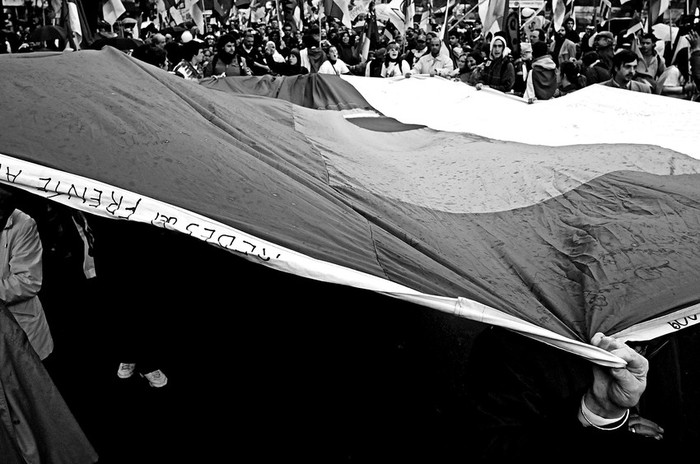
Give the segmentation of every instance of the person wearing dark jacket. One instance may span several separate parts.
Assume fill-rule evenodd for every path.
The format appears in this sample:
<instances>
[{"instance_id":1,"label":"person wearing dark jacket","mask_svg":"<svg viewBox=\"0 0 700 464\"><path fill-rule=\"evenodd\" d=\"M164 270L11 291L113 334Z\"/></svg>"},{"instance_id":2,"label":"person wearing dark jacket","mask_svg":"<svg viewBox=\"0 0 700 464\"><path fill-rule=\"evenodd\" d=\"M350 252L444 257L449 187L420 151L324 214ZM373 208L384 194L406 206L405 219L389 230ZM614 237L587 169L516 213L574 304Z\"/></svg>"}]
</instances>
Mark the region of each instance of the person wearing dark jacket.
<instances>
[{"instance_id":1,"label":"person wearing dark jacket","mask_svg":"<svg viewBox=\"0 0 700 464\"><path fill-rule=\"evenodd\" d=\"M481 72L476 86L477 90L487 87L504 92L510 92L514 86L515 80L515 70L513 65L508 56L508 52L506 40L501 35L497 35L492 38L490 56Z\"/></svg>"},{"instance_id":2,"label":"person wearing dark jacket","mask_svg":"<svg viewBox=\"0 0 700 464\"><path fill-rule=\"evenodd\" d=\"M221 76L247 76L252 75L250 68L242 65L240 58L236 52L236 40L234 36L229 34L224 34L218 40L216 46L216 53L212 59L204 69L204 77Z\"/></svg>"},{"instance_id":3,"label":"person wearing dark jacket","mask_svg":"<svg viewBox=\"0 0 700 464\"><path fill-rule=\"evenodd\" d=\"M556 64L549 53L545 42L536 42L533 46L533 58L531 71L528 75L526 90L522 97L530 103L536 100L547 100L552 98L558 96L559 76Z\"/></svg>"},{"instance_id":4,"label":"person wearing dark jacket","mask_svg":"<svg viewBox=\"0 0 700 464\"><path fill-rule=\"evenodd\" d=\"M299 75L303 75L309 72L307 68L301 65L301 59L299 49L293 48L290 52L286 59L285 63L279 65L278 70L279 74L286 76Z\"/></svg>"}]
</instances>

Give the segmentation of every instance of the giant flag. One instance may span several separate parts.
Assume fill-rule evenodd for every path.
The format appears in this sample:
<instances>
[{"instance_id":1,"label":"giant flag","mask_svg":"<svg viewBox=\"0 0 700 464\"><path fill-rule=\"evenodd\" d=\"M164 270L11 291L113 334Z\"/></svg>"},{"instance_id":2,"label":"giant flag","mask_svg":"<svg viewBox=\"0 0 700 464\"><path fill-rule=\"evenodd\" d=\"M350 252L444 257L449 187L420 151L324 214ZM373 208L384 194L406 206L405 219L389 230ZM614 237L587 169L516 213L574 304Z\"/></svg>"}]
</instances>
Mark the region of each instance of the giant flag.
<instances>
[{"instance_id":1,"label":"giant flag","mask_svg":"<svg viewBox=\"0 0 700 464\"><path fill-rule=\"evenodd\" d=\"M700 311L700 248L700 133L678 121L698 120L700 109L693 103L596 86L542 104L528 105L520 99L438 78L380 79L328 76L299 76L279 88L272 77L225 79L248 80L248 84L219 87L210 81L185 81L112 49L74 53L0 57L0 159L3 182L86 213L171 229L246 260L302 277L373 291L471 320L503 326L605 365L622 366L622 360L587 343L597 330L629 339L650 339L695 323ZM325 99L322 110L293 103L283 97ZM277 98L255 95L256 87Z\"/></svg>"}]
</instances>

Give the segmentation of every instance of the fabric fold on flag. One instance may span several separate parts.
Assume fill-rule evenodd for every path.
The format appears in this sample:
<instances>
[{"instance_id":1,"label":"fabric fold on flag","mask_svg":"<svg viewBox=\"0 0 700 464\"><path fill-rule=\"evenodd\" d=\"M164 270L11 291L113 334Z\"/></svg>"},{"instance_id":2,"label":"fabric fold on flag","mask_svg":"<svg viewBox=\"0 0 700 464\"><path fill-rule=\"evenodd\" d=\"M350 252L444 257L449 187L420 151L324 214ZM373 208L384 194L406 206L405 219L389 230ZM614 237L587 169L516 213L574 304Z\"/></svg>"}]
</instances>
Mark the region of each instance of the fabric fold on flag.
<instances>
[{"instance_id":1,"label":"fabric fold on flag","mask_svg":"<svg viewBox=\"0 0 700 464\"><path fill-rule=\"evenodd\" d=\"M123 4L121 0L103 0L102 7L103 19L111 26L127 11Z\"/></svg>"}]
</instances>

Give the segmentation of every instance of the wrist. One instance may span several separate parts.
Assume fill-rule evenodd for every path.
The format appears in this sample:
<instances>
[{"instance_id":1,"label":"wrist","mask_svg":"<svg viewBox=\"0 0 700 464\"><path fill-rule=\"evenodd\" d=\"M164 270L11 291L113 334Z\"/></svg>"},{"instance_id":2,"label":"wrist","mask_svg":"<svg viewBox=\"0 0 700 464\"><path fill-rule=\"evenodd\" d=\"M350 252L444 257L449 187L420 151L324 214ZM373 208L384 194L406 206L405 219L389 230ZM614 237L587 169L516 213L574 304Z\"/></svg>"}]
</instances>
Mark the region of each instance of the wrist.
<instances>
[{"instance_id":1,"label":"wrist","mask_svg":"<svg viewBox=\"0 0 700 464\"><path fill-rule=\"evenodd\" d=\"M583 427L593 427L600 430L607 431L611 431L619 429L628 421L630 412L629 409L625 409L625 411L620 417L608 418L601 417L590 411L586 404L584 395L581 400L578 415L578 420Z\"/></svg>"},{"instance_id":2,"label":"wrist","mask_svg":"<svg viewBox=\"0 0 700 464\"><path fill-rule=\"evenodd\" d=\"M612 419L621 418L628 410L628 408L622 407L611 401L604 395L596 395L593 388L587 391L584 395L582 401L586 408L595 415L607 419Z\"/></svg>"}]
</instances>

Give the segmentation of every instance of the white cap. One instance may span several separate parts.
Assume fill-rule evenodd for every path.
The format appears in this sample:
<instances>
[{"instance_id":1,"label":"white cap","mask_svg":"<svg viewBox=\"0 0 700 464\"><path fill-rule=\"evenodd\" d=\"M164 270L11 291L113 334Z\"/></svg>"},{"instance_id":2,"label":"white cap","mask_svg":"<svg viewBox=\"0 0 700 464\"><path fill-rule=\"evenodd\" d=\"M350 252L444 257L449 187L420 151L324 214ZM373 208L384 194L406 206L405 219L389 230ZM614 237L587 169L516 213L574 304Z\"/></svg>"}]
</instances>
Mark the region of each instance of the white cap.
<instances>
[{"instance_id":1,"label":"white cap","mask_svg":"<svg viewBox=\"0 0 700 464\"><path fill-rule=\"evenodd\" d=\"M180 39L182 43L186 43L191 41L193 38L192 34L188 31L184 31L182 34Z\"/></svg>"}]
</instances>

